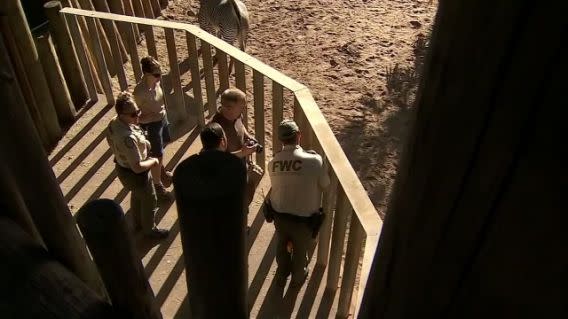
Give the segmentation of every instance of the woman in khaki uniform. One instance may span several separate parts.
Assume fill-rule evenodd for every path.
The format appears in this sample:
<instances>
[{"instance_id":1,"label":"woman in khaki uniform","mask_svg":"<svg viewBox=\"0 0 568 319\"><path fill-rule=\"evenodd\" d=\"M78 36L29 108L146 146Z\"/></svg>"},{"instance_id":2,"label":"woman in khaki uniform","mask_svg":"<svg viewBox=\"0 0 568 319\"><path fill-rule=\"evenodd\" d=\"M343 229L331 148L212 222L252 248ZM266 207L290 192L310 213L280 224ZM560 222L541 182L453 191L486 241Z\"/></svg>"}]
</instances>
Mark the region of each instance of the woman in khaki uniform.
<instances>
[{"instance_id":1,"label":"woman in khaki uniform","mask_svg":"<svg viewBox=\"0 0 568 319\"><path fill-rule=\"evenodd\" d=\"M124 187L131 192L131 208L134 218L134 230L141 230L146 235L159 238L167 237L169 231L157 228L154 222L154 217L157 210L157 201L155 189L149 172L160 165L157 158L149 156L148 152L150 144L139 125L140 110L137 106L131 94L127 92L122 92L117 96L115 107L117 114L110 122L106 130L107 140L115 158L117 175Z\"/></svg>"}]
</instances>

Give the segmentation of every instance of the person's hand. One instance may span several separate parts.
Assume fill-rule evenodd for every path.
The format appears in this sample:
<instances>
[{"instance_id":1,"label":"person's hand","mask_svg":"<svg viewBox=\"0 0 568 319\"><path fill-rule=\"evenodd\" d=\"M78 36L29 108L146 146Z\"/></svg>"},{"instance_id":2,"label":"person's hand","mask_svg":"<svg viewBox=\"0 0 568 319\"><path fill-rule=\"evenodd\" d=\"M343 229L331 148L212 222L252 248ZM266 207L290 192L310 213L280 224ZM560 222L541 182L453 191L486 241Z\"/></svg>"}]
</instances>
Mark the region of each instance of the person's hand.
<instances>
[{"instance_id":1,"label":"person's hand","mask_svg":"<svg viewBox=\"0 0 568 319\"><path fill-rule=\"evenodd\" d=\"M160 165L159 164L159 160L157 158L153 157L149 157L149 159L153 160L154 164L152 166Z\"/></svg>"},{"instance_id":2,"label":"person's hand","mask_svg":"<svg viewBox=\"0 0 568 319\"><path fill-rule=\"evenodd\" d=\"M246 144L242 147L241 151L244 156L248 156L252 154L256 151L257 144L255 143L249 143L251 144Z\"/></svg>"}]
</instances>

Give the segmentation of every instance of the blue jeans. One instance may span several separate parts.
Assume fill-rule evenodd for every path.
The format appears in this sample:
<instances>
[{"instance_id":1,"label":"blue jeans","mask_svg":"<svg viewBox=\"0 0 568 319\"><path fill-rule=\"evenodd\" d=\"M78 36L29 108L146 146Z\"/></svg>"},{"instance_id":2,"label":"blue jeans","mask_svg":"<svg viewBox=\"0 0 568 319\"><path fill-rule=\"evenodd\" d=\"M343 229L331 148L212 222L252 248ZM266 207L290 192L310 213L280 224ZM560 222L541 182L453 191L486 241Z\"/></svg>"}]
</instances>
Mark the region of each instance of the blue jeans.
<instances>
[{"instance_id":1,"label":"blue jeans","mask_svg":"<svg viewBox=\"0 0 568 319\"><path fill-rule=\"evenodd\" d=\"M158 121L139 125L147 132L147 138L151 145L151 148L148 154L152 157L157 157L159 158L163 156L164 150L165 145L169 143L171 139L169 131L169 123L165 117L160 121Z\"/></svg>"}]
</instances>

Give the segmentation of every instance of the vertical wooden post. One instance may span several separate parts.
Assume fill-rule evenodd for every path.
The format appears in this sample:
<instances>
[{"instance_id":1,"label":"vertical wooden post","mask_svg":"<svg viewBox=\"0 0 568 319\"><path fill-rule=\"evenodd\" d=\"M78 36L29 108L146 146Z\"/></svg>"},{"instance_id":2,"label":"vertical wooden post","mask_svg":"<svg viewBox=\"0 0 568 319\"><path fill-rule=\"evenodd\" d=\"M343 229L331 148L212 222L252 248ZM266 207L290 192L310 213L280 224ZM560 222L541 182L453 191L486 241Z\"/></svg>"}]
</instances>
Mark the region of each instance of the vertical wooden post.
<instances>
[{"instance_id":1,"label":"vertical wooden post","mask_svg":"<svg viewBox=\"0 0 568 319\"><path fill-rule=\"evenodd\" d=\"M159 1L162 8L166 8L168 5L168 0L161 0Z\"/></svg>"},{"instance_id":2,"label":"vertical wooden post","mask_svg":"<svg viewBox=\"0 0 568 319\"><path fill-rule=\"evenodd\" d=\"M322 206L325 214L325 218L320 230L318 242L317 265L328 266L332 223L334 218L334 214L337 195L337 188L338 182L337 177L330 165L325 163L328 161L324 158L324 167L328 170L330 179L330 184L323 194Z\"/></svg>"},{"instance_id":3,"label":"vertical wooden post","mask_svg":"<svg viewBox=\"0 0 568 319\"><path fill-rule=\"evenodd\" d=\"M111 306L98 296L75 276L63 265L55 259L51 253L34 240L12 221L3 216L0 219L0 260L4 261L0 265L0 284L8 289L0 294L2 302L2 318L90 318L94 319L117 318L117 314Z\"/></svg>"},{"instance_id":4,"label":"vertical wooden post","mask_svg":"<svg viewBox=\"0 0 568 319\"><path fill-rule=\"evenodd\" d=\"M108 6L111 13L122 15L128 15L132 16L132 8L131 4L129 0L111 0L107 0ZM126 48L126 52L127 50L128 54L130 50L128 49L130 45L129 41L131 41L128 36L128 32L127 27L130 28L127 24L116 21L116 28L119 32L117 38L122 40L122 42ZM130 6L129 11L130 9L131 14L126 14L127 8L129 4ZM137 29L135 24L135 29L136 29L135 33L136 35ZM123 7L123 1L124 1L125 5Z\"/></svg>"},{"instance_id":5,"label":"vertical wooden post","mask_svg":"<svg viewBox=\"0 0 568 319\"><path fill-rule=\"evenodd\" d=\"M205 80L207 97L207 101L209 113L210 117L214 115L217 111L216 98L216 93L214 77L213 70L213 65L211 51L211 47L206 41L201 41L201 49L202 53L203 65L205 76Z\"/></svg>"},{"instance_id":6,"label":"vertical wooden post","mask_svg":"<svg viewBox=\"0 0 568 319\"><path fill-rule=\"evenodd\" d=\"M99 35L95 21L93 18L85 18L89 29L92 44L96 62L100 71L99 77L102 83L105 95L108 103L114 106L114 96L110 80L106 62L102 51L101 46Z\"/></svg>"},{"instance_id":7,"label":"vertical wooden post","mask_svg":"<svg viewBox=\"0 0 568 319\"><path fill-rule=\"evenodd\" d=\"M16 44L14 37L14 33L11 29L8 22L6 21L6 17L0 17L0 21L2 25L2 29L6 31L2 35L10 57L13 64L14 71L17 77L29 112L33 121L34 127L39 136L43 146L47 149L50 145L50 141L39 110L30 81Z\"/></svg>"},{"instance_id":8,"label":"vertical wooden post","mask_svg":"<svg viewBox=\"0 0 568 319\"><path fill-rule=\"evenodd\" d=\"M339 276L341 267L345 236L346 232L346 226L349 215L352 213L352 209L344 191L340 184L338 185L337 206L333 226L333 230L331 248L328 269L328 275L326 288L335 291L338 286Z\"/></svg>"},{"instance_id":9,"label":"vertical wooden post","mask_svg":"<svg viewBox=\"0 0 568 319\"><path fill-rule=\"evenodd\" d=\"M132 4L134 13L134 16L144 18L146 17L146 15L144 11L144 7L142 3L143 0L132 0Z\"/></svg>"},{"instance_id":10,"label":"vertical wooden post","mask_svg":"<svg viewBox=\"0 0 568 319\"><path fill-rule=\"evenodd\" d=\"M90 202L83 206L77 214L76 219L100 272L115 310L123 316L130 318L153 319L162 319L160 310L154 299L154 294L149 284L141 261L138 255L121 207L112 200L102 199Z\"/></svg>"},{"instance_id":11,"label":"vertical wooden post","mask_svg":"<svg viewBox=\"0 0 568 319\"><path fill-rule=\"evenodd\" d=\"M155 17L153 9L151 5L150 0L140 0L142 4L144 11L145 17L149 19L154 19ZM137 1L139 0L135 0L133 1Z\"/></svg>"},{"instance_id":12,"label":"vertical wooden post","mask_svg":"<svg viewBox=\"0 0 568 319\"><path fill-rule=\"evenodd\" d=\"M77 21L77 17L70 15L64 15L70 32L71 37L73 40L79 62L82 67L86 86L88 91L90 100L94 102L98 101L98 96L96 88L95 79L94 79L90 61L88 60L87 53L85 47L83 43L83 39L80 32Z\"/></svg>"},{"instance_id":13,"label":"vertical wooden post","mask_svg":"<svg viewBox=\"0 0 568 319\"><path fill-rule=\"evenodd\" d=\"M87 92L84 75L82 70L72 42L65 22L58 12L62 9L60 1L50 1L44 4L46 15L49 21L49 29L55 43L57 55L59 59L63 74L70 91L71 97L76 108L80 107L86 102L87 96Z\"/></svg>"},{"instance_id":14,"label":"vertical wooden post","mask_svg":"<svg viewBox=\"0 0 568 319\"><path fill-rule=\"evenodd\" d=\"M337 314L337 318L348 318L351 304L353 297L355 282L361 254L364 235L364 231L360 222L355 216L351 220L348 240L343 274L338 304Z\"/></svg>"},{"instance_id":15,"label":"vertical wooden post","mask_svg":"<svg viewBox=\"0 0 568 319\"><path fill-rule=\"evenodd\" d=\"M120 14L124 14L130 16L135 16L135 12L134 10L133 3L129 0L124 0L124 7L122 13L118 13ZM118 4L114 4L118 1L120 5L121 0L110 0L109 4L110 8L113 13L117 13L119 9ZM139 39L140 35L139 30L137 25L132 25L133 28L135 39ZM117 8L115 9L112 8Z\"/></svg>"},{"instance_id":16,"label":"vertical wooden post","mask_svg":"<svg viewBox=\"0 0 568 319\"><path fill-rule=\"evenodd\" d=\"M201 83L197 48L196 43L196 39L194 35L186 31L186 38L188 49L191 77L194 99L196 105L197 111L198 122L201 127L205 127L205 119L203 101Z\"/></svg>"},{"instance_id":17,"label":"vertical wooden post","mask_svg":"<svg viewBox=\"0 0 568 319\"><path fill-rule=\"evenodd\" d=\"M76 111L74 106L64 77L49 33L45 33L36 38L36 41L38 52L47 81L48 86L51 93L58 118L61 124L71 124L75 120Z\"/></svg>"},{"instance_id":18,"label":"vertical wooden post","mask_svg":"<svg viewBox=\"0 0 568 319\"><path fill-rule=\"evenodd\" d=\"M158 57L154 34L153 27L149 26L147 26L145 30L146 43L148 55L149 55L157 59Z\"/></svg>"},{"instance_id":19,"label":"vertical wooden post","mask_svg":"<svg viewBox=\"0 0 568 319\"><path fill-rule=\"evenodd\" d=\"M104 19L98 20L97 18L97 22L102 24L103 29L102 33L105 34L108 39L111 50L112 56L120 54L121 60L121 66L122 62L126 62L128 60L127 56L127 52L121 38L121 34L116 27L112 21ZM109 8L107 0L91 0L96 10L100 12L105 12L110 13L110 8ZM115 38L118 40L119 50L113 49L113 43ZM112 22L110 24L104 22L106 21Z\"/></svg>"},{"instance_id":20,"label":"vertical wooden post","mask_svg":"<svg viewBox=\"0 0 568 319\"><path fill-rule=\"evenodd\" d=\"M229 88L229 72L228 67L227 54L224 52L220 50L216 50L217 61L218 65L219 77L219 83L220 87L219 87L221 92Z\"/></svg>"},{"instance_id":21,"label":"vertical wooden post","mask_svg":"<svg viewBox=\"0 0 568 319\"><path fill-rule=\"evenodd\" d=\"M264 75L254 69L253 74L254 105L255 127L255 137L261 145L265 145L265 130L264 107ZM260 166L261 168L265 169L266 150L260 153L256 153L256 164Z\"/></svg>"},{"instance_id":22,"label":"vertical wooden post","mask_svg":"<svg viewBox=\"0 0 568 319\"><path fill-rule=\"evenodd\" d=\"M169 28L164 29L165 32L166 42L168 53L170 72L171 83L173 87L174 105L169 105L170 109L174 116L174 122L180 123L187 118L187 113L184 98L183 96L184 94L181 84L180 72L179 67L177 56L177 52L175 40L174 30Z\"/></svg>"},{"instance_id":23,"label":"vertical wooden post","mask_svg":"<svg viewBox=\"0 0 568 319\"><path fill-rule=\"evenodd\" d=\"M303 111L298 99L295 96L294 101L294 120L298 125L302 134L301 144L304 149L311 149L313 146L313 131L310 126L305 114Z\"/></svg>"},{"instance_id":24,"label":"vertical wooden post","mask_svg":"<svg viewBox=\"0 0 568 319\"><path fill-rule=\"evenodd\" d=\"M282 147L282 144L278 137L278 127L280 123L283 119L283 86L273 80L272 98L273 96L272 111L273 111L272 116L272 132L273 154L274 154L280 151Z\"/></svg>"},{"instance_id":25,"label":"vertical wooden post","mask_svg":"<svg viewBox=\"0 0 568 319\"><path fill-rule=\"evenodd\" d=\"M121 90L123 91L128 89L128 85L125 72L123 67L121 55L119 54L120 50L120 43L121 41L119 36L113 32L108 32L107 36L113 52L112 56L115 67L116 72ZM102 26L106 29L114 30L115 28L113 21L105 19L101 19Z\"/></svg>"},{"instance_id":26,"label":"vertical wooden post","mask_svg":"<svg viewBox=\"0 0 568 319\"><path fill-rule=\"evenodd\" d=\"M38 101L38 107L50 144L54 143L62 136L62 131L58 121L56 111L38 55L26 18L19 0L4 0L4 7L7 13L7 18L11 28L17 36L14 37L27 74L31 84L36 101Z\"/></svg>"},{"instance_id":27,"label":"vertical wooden post","mask_svg":"<svg viewBox=\"0 0 568 319\"><path fill-rule=\"evenodd\" d=\"M159 3L158 0L149 0L151 6L153 10L154 16L156 18L160 17L161 15L161 8Z\"/></svg>"},{"instance_id":28,"label":"vertical wooden post","mask_svg":"<svg viewBox=\"0 0 568 319\"><path fill-rule=\"evenodd\" d=\"M143 73L141 68L137 45L135 37L135 29L136 25L124 22L116 22L123 27L122 28L126 32L125 36L127 39L128 49L133 70L135 79L135 82L142 78Z\"/></svg>"},{"instance_id":29,"label":"vertical wooden post","mask_svg":"<svg viewBox=\"0 0 568 319\"><path fill-rule=\"evenodd\" d=\"M104 295L104 288L77 228L42 147L37 134L35 133L31 119L25 107L25 103L18 86L2 42L0 43L0 95L3 100L3 115L0 119L0 145L2 145L2 155L0 159L0 166L9 168L12 176L13 187L18 189L29 213L49 252L90 287L101 295Z\"/></svg>"},{"instance_id":30,"label":"vertical wooden post","mask_svg":"<svg viewBox=\"0 0 568 319\"><path fill-rule=\"evenodd\" d=\"M235 61L235 69L236 83L236 87L238 88L246 94L246 84L245 67L243 62L236 60ZM248 129L248 107L246 104L243 110L243 121L244 127Z\"/></svg>"},{"instance_id":31,"label":"vertical wooden post","mask_svg":"<svg viewBox=\"0 0 568 319\"><path fill-rule=\"evenodd\" d=\"M100 21L96 19L95 23L99 34L100 46L104 55L105 59L107 63L107 70L113 77L116 73L112 55L112 51L105 31ZM78 0L80 5L80 9L95 11L95 8L91 0ZM91 31L87 31L86 22L81 26L85 27L83 30L83 34L85 38L93 38L93 35L90 35ZM90 52L94 52L94 44L90 43ZM86 20L86 17L80 17L79 20ZM98 69L98 73L102 73L102 71Z\"/></svg>"}]
</instances>

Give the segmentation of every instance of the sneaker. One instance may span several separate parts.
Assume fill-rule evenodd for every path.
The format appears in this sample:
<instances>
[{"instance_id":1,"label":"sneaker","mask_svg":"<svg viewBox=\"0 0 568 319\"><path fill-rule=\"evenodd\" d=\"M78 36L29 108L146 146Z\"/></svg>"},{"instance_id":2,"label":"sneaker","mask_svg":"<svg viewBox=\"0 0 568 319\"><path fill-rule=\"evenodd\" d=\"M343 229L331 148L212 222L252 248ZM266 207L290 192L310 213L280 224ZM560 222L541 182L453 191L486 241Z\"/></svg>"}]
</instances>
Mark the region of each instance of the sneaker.
<instances>
[{"instance_id":1,"label":"sneaker","mask_svg":"<svg viewBox=\"0 0 568 319\"><path fill-rule=\"evenodd\" d=\"M163 184L154 184L158 200L163 201L172 201L174 198L174 196L170 191L166 190L166 189Z\"/></svg>"},{"instance_id":2,"label":"sneaker","mask_svg":"<svg viewBox=\"0 0 568 319\"><path fill-rule=\"evenodd\" d=\"M169 235L169 230L157 228L155 228L150 232L145 235L148 237L159 239L163 239L168 237Z\"/></svg>"},{"instance_id":3,"label":"sneaker","mask_svg":"<svg viewBox=\"0 0 568 319\"><path fill-rule=\"evenodd\" d=\"M161 181L164 187L166 188L171 186L173 178L173 175L171 171L168 171L164 169L162 169L161 177Z\"/></svg>"}]
</instances>

